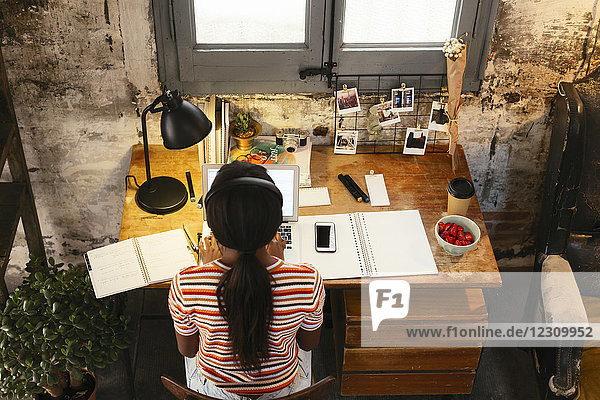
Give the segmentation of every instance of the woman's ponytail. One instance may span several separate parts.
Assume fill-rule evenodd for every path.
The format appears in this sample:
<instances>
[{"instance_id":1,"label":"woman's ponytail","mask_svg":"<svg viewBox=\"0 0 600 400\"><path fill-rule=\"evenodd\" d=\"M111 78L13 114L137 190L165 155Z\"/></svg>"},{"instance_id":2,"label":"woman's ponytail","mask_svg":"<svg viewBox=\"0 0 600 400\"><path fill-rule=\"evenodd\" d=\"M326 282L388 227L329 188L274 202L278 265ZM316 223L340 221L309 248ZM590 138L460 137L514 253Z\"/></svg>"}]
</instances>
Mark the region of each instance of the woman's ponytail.
<instances>
[{"instance_id":1,"label":"woman's ponytail","mask_svg":"<svg viewBox=\"0 0 600 400\"><path fill-rule=\"evenodd\" d=\"M273 307L273 299L271 285L271 275L264 266L260 263L255 254L245 253L240 255L235 265L223 274L216 290L219 309L228 324L229 334L233 351L242 369L247 370L260 370L261 360L268 358L268 329L272 319Z\"/></svg>"}]
</instances>

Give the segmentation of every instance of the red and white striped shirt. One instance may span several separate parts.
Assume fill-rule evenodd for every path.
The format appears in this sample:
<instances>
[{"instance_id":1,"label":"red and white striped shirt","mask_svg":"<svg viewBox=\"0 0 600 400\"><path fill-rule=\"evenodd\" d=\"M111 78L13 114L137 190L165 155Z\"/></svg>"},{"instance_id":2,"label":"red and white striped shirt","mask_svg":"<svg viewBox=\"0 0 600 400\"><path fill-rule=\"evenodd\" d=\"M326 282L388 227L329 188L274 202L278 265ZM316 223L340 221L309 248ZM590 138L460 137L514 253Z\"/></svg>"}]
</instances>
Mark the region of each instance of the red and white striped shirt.
<instances>
[{"instance_id":1,"label":"red and white striped shirt","mask_svg":"<svg viewBox=\"0 0 600 400\"><path fill-rule=\"evenodd\" d=\"M325 295L321 275L313 266L303 264L297 265L278 260L266 268L272 276L273 316L269 331L269 358L262 363L260 371L245 372L236 364L228 334L228 325L218 309L216 288L222 274L231 267L224 264L218 260L201 266L189 267L179 272L172 281L168 302L175 329L180 335L192 335L199 332L199 350L196 357L197 366L203 375L217 386L235 394L261 394L277 391L291 384L296 375L298 365L297 354L296 334L299 328L308 331L316 330L321 326L323 319L322 311Z\"/></svg>"}]
</instances>

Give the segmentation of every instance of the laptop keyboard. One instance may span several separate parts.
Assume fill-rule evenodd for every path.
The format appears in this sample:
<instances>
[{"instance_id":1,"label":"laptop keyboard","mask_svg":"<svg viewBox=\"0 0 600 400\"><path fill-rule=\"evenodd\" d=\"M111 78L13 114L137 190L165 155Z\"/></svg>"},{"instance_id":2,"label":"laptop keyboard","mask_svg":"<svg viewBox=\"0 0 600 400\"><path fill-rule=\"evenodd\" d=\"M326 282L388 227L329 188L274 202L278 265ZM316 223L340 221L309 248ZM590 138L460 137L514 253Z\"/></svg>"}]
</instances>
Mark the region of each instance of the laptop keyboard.
<instances>
[{"instance_id":1,"label":"laptop keyboard","mask_svg":"<svg viewBox=\"0 0 600 400\"><path fill-rule=\"evenodd\" d=\"M285 240L286 240L286 248L284 249L288 249L288 250L292 248L292 230L291 225L287 224L283 224L279 226L278 231L281 237Z\"/></svg>"}]
</instances>

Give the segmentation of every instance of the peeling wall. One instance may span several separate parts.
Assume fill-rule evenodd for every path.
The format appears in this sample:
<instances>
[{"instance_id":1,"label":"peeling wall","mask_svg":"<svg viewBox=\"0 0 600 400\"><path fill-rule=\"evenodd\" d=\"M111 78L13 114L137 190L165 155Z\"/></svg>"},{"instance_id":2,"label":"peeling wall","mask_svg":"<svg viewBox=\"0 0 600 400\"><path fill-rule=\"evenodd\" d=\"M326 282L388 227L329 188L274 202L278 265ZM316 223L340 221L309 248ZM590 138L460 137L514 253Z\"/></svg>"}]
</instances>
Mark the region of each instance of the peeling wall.
<instances>
[{"instance_id":1,"label":"peeling wall","mask_svg":"<svg viewBox=\"0 0 600 400\"><path fill-rule=\"evenodd\" d=\"M5 59L48 254L67 262L81 262L81 254L93 247L115 241L118 236L124 193L124 177L128 169L131 145L141 142L139 112L159 91L150 2L138 0L15 0L0 3L3 54ZM532 265L531 251L550 134L550 106L558 81L581 77L598 66L599 58L596 52L598 27L597 0L503 0L500 6L481 92L467 95L460 118L461 136L497 257L501 266ZM332 130L332 101L330 96L273 95L269 96L231 96L233 107L251 110L261 120L267 133L284 126L296 126L313 132L315 128ZM7 278L14 285L19 279L27 254L24 238L20 232L13 251ZM151 142L160 143L156 118L149 121ZM329 143L330 136L315 141Z\"/></svg>"}]
</instances>

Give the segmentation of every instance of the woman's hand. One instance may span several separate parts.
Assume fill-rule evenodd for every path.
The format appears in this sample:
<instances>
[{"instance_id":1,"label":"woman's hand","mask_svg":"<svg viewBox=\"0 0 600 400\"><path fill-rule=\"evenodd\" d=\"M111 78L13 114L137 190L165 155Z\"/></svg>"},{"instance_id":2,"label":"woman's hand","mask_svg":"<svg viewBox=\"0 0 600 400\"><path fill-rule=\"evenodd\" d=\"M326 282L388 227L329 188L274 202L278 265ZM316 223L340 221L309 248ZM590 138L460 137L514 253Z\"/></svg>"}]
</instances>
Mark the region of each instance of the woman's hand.
<instances>
[{"instance_id":1,"label":"woman's hand","mask_svg":"<svg viewBox=\"0 0 600 400\"><path fill-rule=\"evenodd\" d=\"M270 255L279 258L283 260L284 258L284 250L286 245L286 241L281 237L279 233L276 234L276 235L267 246L267 250Z\"/></svg>"},{"instance_id":2,"label":"woman's hand","mask_svg":"<svg viewBox=\"0 0 600 400\"><path fill-rule=\"evenodd\" d=\"M212 236L206 236L200 243L199 249L201 257L202 263L208 263L218 259L222 257L222 253L219 247L216 239Z\"/></svg>"}]
</instances>

